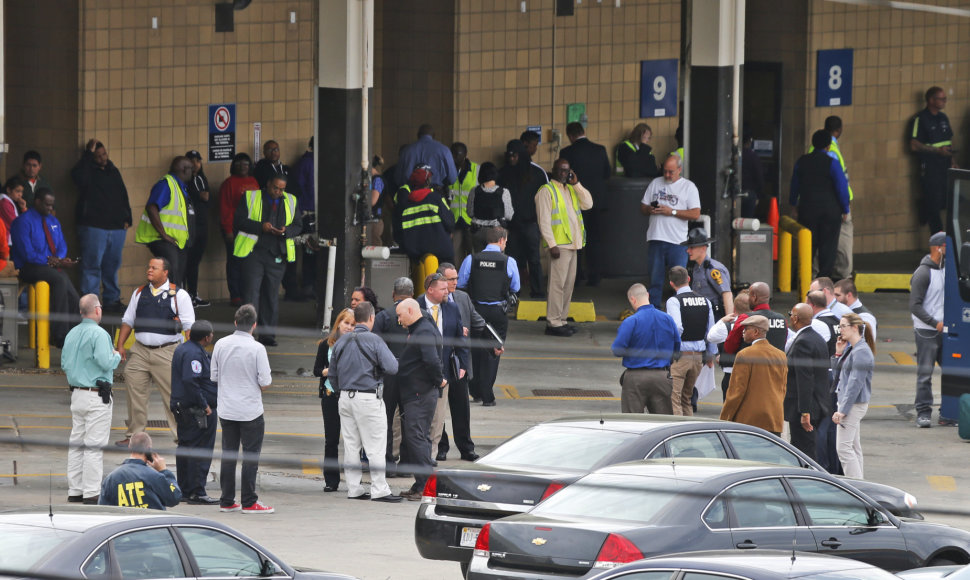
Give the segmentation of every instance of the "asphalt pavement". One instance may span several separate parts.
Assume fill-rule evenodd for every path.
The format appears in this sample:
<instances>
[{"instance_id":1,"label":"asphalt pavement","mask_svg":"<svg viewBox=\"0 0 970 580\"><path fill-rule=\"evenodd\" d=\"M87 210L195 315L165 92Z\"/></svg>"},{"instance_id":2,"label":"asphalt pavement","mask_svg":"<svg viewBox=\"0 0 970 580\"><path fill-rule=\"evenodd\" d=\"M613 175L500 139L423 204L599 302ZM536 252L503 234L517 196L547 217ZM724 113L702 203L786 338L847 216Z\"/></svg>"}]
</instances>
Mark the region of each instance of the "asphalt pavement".
<instances>
[{"instance_id":1,"label":"asphalt pavement","mask_svg":"<svg viewBox=\"0 0 970 580\"><path fill-rule=\"evenodd\" d=\"M210 517L238 528L294 564L352 574L365 579L392 578L408 579L459 578L458 564L422 560L413 543L413 523L418 503L388 504L347 500L343 484L339 493L324 493L319 464L322 458L323 430L316 379L308 376L320 334L307 326L316 307L308 303L284 303L282 323L293 330L288 336L281 332L279 347L268 349L275 382L264 394L266 429L258 487L261 501L277 508L274 515L219 514L217 507L180 505L173 511ZM572 338L545 337L543 322L512 321L496 387L498 403L495 407L472 406L472 433L479 453L484 453L535 422L571 414L619 412L620 364L609 352L630 280L606 280L599 288L577 287L576 300L595 300L598 321L579 325L581 330ZM914 419L915 346L905 293L864 294L861 299L879 320L872 406L861 426L866 478L905 489L915 495L930 519L970 530L970 466L967 443L960 440L956 428L936 426L917 430ZM0 370L0 508L53 504L54 508L66 502L66 443L70 427L69 395L63 375L56 371L40 372L28 367L32 351L22 350L20 362ZM211 320L227 333L233 310L225 303L198 310L197 317ZM125 401L123 383L116 384L112 442L124 436ZM157 449L173 463L172 440L165 427L150 428ZM700 403L698 415L716 419L720 409L720 391L716 390ZM785 313L797 301L793 295L780 295L772 301L774 310ZM160 395L152 395L149 419L164 420ZM106 473L120 463L127 454L116 452L105 454ZM406 490L412 480L390 479L392 490ZM218 483L209 481L209 494L218 495ZM453 449L445 466L460 462ZM58 369L58 353L54 349L51 368ZM933 385L939 403L939 373Z\"/></svg>"}]
</instances>

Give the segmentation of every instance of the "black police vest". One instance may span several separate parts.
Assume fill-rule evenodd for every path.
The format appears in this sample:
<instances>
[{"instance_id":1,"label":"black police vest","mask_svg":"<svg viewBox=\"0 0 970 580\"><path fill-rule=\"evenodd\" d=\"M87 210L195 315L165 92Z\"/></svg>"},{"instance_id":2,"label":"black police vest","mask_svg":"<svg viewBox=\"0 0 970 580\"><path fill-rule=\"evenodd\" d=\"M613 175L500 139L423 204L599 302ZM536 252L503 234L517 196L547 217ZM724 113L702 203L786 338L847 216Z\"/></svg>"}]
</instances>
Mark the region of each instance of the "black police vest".
<instances>
[{"instance_id":1,"label":"black police vest","mask_svg":"<svg viewBox=\"0 0 970 580\"><path fill-rule=\"evenodd\" d=\"M705 340L707 331L709 303L706 298L693 292L684 292L675 296L680 305L680 312L683 329L681 341L696 341Z\"/></svg>"},{"instance_id":2,"label":"black police vest","mask_svg":"<svg viewBox=\"0 0 970 580\"><path fill-rule=\"evenodd\" d=\"M771 345L780 350L784 351L787 340L788 332L787 322L785 316L770 310L759 310L751 312L751 316L760 315L768 319L769 323L769 329L766 337Z\"/></svg>"},{"instance_id":3,"label":"black police vest","mask_svg":"<svg viewBox=\"0 0 970 580\"><path fill-rule=\"evenodd\" d=\"M871 312L865 307L861 305L851 310L853 313L858 314L860 315L864 313L871 314Z\"/></svg>"},{"instance_id":4,"label":"black police vest","mask_svg":"<svg viewBox=\"0 0 970 580\"><path fill-rule=\"evenodd\" d=\"M486 192L479 186L475 192L473 211L475 219L482 220L498 220L505 217L504 204L502 198L502 189L500 188L493 192Z\"/></svg>"},{"instance_id":5,"label":"black police vest","mask_svg":"<svg viewBox=\"0 0 970 580\"><path fill-rule=\"evenodd\" d=\"M828 326L830 330L830 337L827 343L830 357L835 355L836 342L840 334L840 319L834 315L818 316L817 318Z\"/></svg>"},{"instance_id":6,"label":"black police vest","mask_svg":"<svg viewBox=\"0 0 970 580\"><path fill-rule=\"evenodd\" d=\"M507 270L508 257L502 252L489 251L472 254L469 282L469 294L474 301L482 303L487 302L502 302L508 299L510 288L510 282Z\"/></svg>"},{"instance_id":7,"label":"black police vest","mask_svg":"<svg viewBox=\"0 0 970 580\"><path fill-rule=\"evenodd\" d=\"M182 326L171 306L171 301L175 296L176 288L175 284L169 284L169 290L159 293L158 296L153 296L149 285L142 287L136 308L134 326L136 332L157 334L166 336L177 335L182 332Z\"/></svg>"}]
</instances>

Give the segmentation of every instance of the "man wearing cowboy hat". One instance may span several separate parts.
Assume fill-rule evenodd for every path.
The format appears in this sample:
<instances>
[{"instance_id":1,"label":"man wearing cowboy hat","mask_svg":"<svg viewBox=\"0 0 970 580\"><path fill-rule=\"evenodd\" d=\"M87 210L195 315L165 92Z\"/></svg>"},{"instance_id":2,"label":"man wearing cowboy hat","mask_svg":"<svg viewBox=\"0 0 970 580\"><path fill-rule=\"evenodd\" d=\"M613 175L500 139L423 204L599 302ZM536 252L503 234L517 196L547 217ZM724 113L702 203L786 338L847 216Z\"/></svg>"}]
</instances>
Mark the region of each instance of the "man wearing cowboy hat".
<instances>
[{"instance_id":1,"label":"man wearing cowboy hat","mask_svg":"<svg viewBox=\"0 0 970 580\"><path fill-rule=\"evenodd\" d=\"M708 257L708 247L714 240L708 237L703 228L692 228L689 233L686 241L680 244L687 247L688 262L687 269L690 276L690 290L704 297L711 301L715 320L734 313L734 301L728 269L721 262Z\"/></svg>"}]
</instances>

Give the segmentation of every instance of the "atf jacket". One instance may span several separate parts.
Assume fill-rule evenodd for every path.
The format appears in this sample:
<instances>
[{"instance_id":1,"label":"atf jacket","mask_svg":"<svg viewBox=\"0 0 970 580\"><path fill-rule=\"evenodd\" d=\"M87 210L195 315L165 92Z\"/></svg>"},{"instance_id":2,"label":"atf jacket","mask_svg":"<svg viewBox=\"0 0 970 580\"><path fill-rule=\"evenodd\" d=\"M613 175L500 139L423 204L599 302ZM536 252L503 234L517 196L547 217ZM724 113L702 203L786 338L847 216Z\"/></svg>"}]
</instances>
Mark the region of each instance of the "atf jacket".
<instances>
[{"instance_id":1,"label":"atf jacket","mask_svg":"<svg viewBox=\"0 0 970 580\"><path fill-rule=\"evenodd\" d=\"M160 472L149 466L142 459L130 458L106 477L102 485L99 501L99 505L105 505L163 510L167 507L173 507L179 504L182 494L174 475L170 470L166 469Z\"/></svg>"},{"instance_id":2,"label":"atf jacket","mask_svg":"<svg viewBox=\"0 0 970 580\"><path fill-rule=\"evenodd\" d=\"M442 357L442 338L430 316L426 314L408 327L408 336L406 345L401 355L398 376L398 382L401 399L412 398L429 393L433 389L441 385L443 378L441 361Z\"/></svg>"},{"instance_id":3,"label":"atf jacket","mask_svg":"<svg viewBox=\"0 0 970 580\"><path fill-rule=\"evenodd\" d=\"M909 301L909 306L913 322L915 328L936 331L937 323L943 319L944 292L944 277L945 271L941 264L937 264L926 254L911 279L911 293Z\"/></svg>"}]
</instances>

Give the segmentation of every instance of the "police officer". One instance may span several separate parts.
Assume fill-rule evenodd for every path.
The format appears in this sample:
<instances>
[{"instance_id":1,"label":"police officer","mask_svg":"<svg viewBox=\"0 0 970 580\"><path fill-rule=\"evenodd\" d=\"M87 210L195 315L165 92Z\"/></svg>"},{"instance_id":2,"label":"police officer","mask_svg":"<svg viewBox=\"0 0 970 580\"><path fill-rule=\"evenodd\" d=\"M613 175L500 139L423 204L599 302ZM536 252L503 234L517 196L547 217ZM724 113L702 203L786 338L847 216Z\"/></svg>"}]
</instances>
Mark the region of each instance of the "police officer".
<instances>
[{"instance_id":1,"label":"police officer","mask_svg":"<svg viewBox=\"0 0 970 580\"><path fill-rule=\"evenodd\" d=\"M152 440L147 433L142 432L132 435L130 443L131 455L102 482L99 505L104 505L162 510L175 506L179 503L182 494L174 475L167 467L164 458L152 451Z\"/></svg>"},{"instance_id":2,"label":"police officer","mask_svg":"<svg viewBox=\"0 0 970 580\"><path fill-rule=\"evenodd\" d=\"M454 142L450 149L458 175L458 180L450 185L448 198L455 220L455 228L452 234L454 253L455 258L462 259L472 252L471 220L467 210L469 193L478 185L479 165L467 159L467 146L460 142Z\"/></svg>"},{"instance_id":3,"label":"police officer","mask_svg":"<svg viewBox=\"0 0 970 580\"><path fill-rule=\"evenodd\" d=\"M169 282L170 264L166 258L155 257L149 261L147 276L148 283L134 291L123 316L116 349L127 363L124 372L125 376L128 414L126 439L116 442L119 447L127 447L133 434L144 431L147 424L147 413L151 384L155 383L161 393L173 437L177 437L177 426L174 416L170 411L172 358L177 345L183 341L182 332L189 330L195 321L195 316L191 298L186 291ZM129 354L126 350L125 344L134 329L135 341Z\"/></svg>"},{"instance_id":4,"label":"police officer","mask_svg":"<svg viewBox=\"0 0 970 580\"><path fill-rule=\"evenodd\" d=\"M668 276L670 285L676 293L666 301L666 311L673 319L680 333L681 349L670 369L673 383L671 397L673 414L689 416L693 415L692 397L695 383L704 365L713 366L713 361L717 351L716 346L706 342L707 333L714 324L714 320L710 300L692 291L689 285L690 279L685 268L678 266L669 269Z\"/></svg>"},{"instance_id":5,"label":"police officer","mask_svg":"<svg viewBox=\"0 0 970 580\"><path fill-rule=\"evenodd\" d=\"M212 324L204 319L194 323L190 332L189 341L176 348L172 362L172 390L170 407L176 418L178 429L178 450L176 454L176 467L178 483L190 504L208 505L219 504L219 499L208 496L205 489L205 484L211 462L211 456L215 442L217 423L214 413L217 403L218 386L210 379L210 356L205 348L214 341Z\"/></svg>"},{"instance_id":6,"label":"police officer","mask_svg":"<svg viewBox=\"0 0 970 580\"><path fill-rule=\"evenodd\" d=\"M486 230L485 238L487 245L483 251L466 257L461 266L458 275L458 287L466 290L472 299L475 309L502 341L498 343L487 325L480 338L496 343L493 347L473 349L473 370L470 388L472 398L481 399L483 406L496 406L493 389L508 328L507 307L509 302L520 289L519 271L515 259L504 254L509 233L502 227L496 226Z\"/></svg>"},{"instance_id":7,"label":"police officer","mask_svg":"<svg viewBox=\"0 0 970 580\"><path fill-rule=\"evenodd\" d=\"M690 286L692 291L708 299L712 305L714 317L717 320L734 313L733 296L731 289L731 279L727 268L720 262L708 256L708 246L715 240L708 238L703 228L692 228L689 233L687 240L681 244L687 246L688 261L687 270L690 277Z\"/></svg>"},{"instance_id":8,"label":"police officer","mask_svg":"<svg viewBox=\"0 0 970 580\"><path fill-rule=\"evenodd\" d=\"M302 231L301 220L295 220L297 201L296 197L286 192L287 179L284 174L269 178L263 190L247 191L240 200L234 215L234 227L238 232L235 238L233 255L242 260L243 286L243 302L257 306L259 335L258 341L266 346L277 346L276 335L278 312L279 289L286 267L285 263L294 262L296 257L294 238Z\"/></svg>"},{"instance_id":9,"label":"police officer","mask_svg":"<svg viewBox=\"0 0 970 580\"><path fill-rule=\"evenodd\" d=\"M194 169L194 163L185 156L178 156L173 159L168 173L153 186L136 231L135 241L147 245L154 256L167 259L172 268L170 277L180 283L184 278L187 261L184 251L189 237L189 207L186 183L191 180Z\"/></svg>"}]
</instances>

